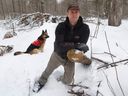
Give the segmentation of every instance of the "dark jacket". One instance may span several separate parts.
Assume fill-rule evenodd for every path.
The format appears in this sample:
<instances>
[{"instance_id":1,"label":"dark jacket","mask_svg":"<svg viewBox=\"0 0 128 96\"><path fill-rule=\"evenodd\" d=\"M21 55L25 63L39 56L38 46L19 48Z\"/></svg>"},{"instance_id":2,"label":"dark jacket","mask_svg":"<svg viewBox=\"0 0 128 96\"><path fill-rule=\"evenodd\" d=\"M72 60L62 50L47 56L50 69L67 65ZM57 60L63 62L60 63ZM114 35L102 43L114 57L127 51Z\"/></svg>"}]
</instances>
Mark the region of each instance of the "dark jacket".
<instances>
[{"instance_id":1,"label":"dark jacket","mask_svg":"<svg viewBox=\"0 0 128 96\"><path fill-rule=\"evenodd\" d=\"M70 25L68 17L66 18L65 22L59 23L55 31L55 38L54 47L54 51L64 59L66 59L67 56L66 55L68 50L74 48L75 48L75 44L78 43L84 43L86 44L88 40L90 32L89 26L88 25L83 23L83 20L81 16L80 16L78 21L76 25L73 27Z\"/></svg>"}]
</instances>

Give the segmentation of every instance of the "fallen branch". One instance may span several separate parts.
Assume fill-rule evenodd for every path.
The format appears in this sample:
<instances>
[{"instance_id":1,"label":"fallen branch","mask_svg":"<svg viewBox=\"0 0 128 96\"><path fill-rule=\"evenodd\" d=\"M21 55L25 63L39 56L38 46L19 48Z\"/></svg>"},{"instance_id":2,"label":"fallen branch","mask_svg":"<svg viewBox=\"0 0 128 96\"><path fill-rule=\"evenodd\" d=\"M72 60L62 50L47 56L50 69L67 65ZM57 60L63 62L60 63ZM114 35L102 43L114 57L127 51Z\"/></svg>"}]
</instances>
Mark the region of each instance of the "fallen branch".
<instances>
[{"instance_id":1,"label":"fallen branch","mask_svg":"<svg viewBox=\"0 0 128 96\"><path fill-rule=\"evenodd\" d=\"M114 57L116 57L116 56L108 52L103 52L106 54L108 54Z\"/></svg>"},{"instance_id":2,"label":"fallen branch","mask_svg":"<svg viewBox=\"0 0 128 96\"><path fill-rule=\"evenodd\" d=\"M111 67L118 66L115 64L123 62L128 61L128 59L123 59L125 60L122 60L108 64L109 65L103 65L97 68L98 69L100 69L104 67L108 67L110 65L114 65Z\"/></svg>"},{"instance_id":3,"label":"fallen branch","mask_svg":"<svg viewBox=\"0 0 128 96\"><path fill-rule=\"evenodd\" d=\"M67 91L69 92L67 93L74 94L77 96L83 96L84 94L84 90L75 92L74 90L69 90L71 91Z\"/></svg>"},{"instance_id":4,"label":"fallen branch","mask_svg":"<svg viewBox=\"0 0 128 96\"><path fill-rule=\"evenodd\" d=\"M126 65L128 62L128 61L124 63Z\"/></svg>"},{"instance_id":5,"label":"fallen branch","mask_svg":"<svg viewBox=\"0 0 128 96\"><path fill-rule=\"evenodd\" d=\"M105 52L101 53L92 53L95 54L106 54L111 56L116 57L116 56L108 52Z\"/></svg>"},{"instance_id":6,"label":"fallen branch","mask_svg":"<svg viewBox=\"0 0 128 96\"><path fill-rule=\"evenodd\" d=\"M115 62L108 64L110 65L111 64L120 63L126 61L128 61L128 59L123 59L125 60L122 60Z\"/></svg>"},{"instance_id":7,"label":"fallen branch","mask_svg":"<svg viewBox=\"0 0 128 96\"><path fill-rule=\"evenodd\" d=\"M102 81L99 81L98 88L100 87ZM98 96L99 92L100 93L98 89L97 92L96 96Z\"/></svg>"},{"instance_id":8,"label":"fallen branch","mask_svg":"<svg viewBox=\"0 0 128 96\"><path fill-rule=\"evenodd\" d=\"M98 96L99 93L100 95L101 96L105 96L100 92L98 91L97 95L96 96Z\"/></svg>"},{"instance_id":9,"label":"fallen branch","mask_svg":"<svg viewBox=\"0 0 128 96\"><path fill-rule=\"evenodd\" d=\"M108 63L98 58L94 57L92 57L92 59L96 60L105 64L106 65L108 65Z\"/></svg>"},{"instance_id":10,"label":"fallen branch","mask_svg":"<svg viewBox=\"0 0 128 96\"><path fill-rule=\"evenodd\" d=\"M75 94L72 96L91 96L89 94L85 94L84 89L89 89L89 87L81 85L75 84L70 84L72 85L68 85L72 87L72 89L69 90L68 93L73 94ZM78 87L78 90L74 90L73 88L76 87Z\"/></svg>"},{"instance_id":11,"label":"fallen branch","mask_svg":"<svg viewBox=\"0 0 128 96\"><path fill-rule=\"evenodd\" d=\"M82 88L89 89L89 88L90 87L81 85L75 84L71 84L73 85L68 85L72 87L77 87L77 86Z\"/></svg>"}]
</instances>

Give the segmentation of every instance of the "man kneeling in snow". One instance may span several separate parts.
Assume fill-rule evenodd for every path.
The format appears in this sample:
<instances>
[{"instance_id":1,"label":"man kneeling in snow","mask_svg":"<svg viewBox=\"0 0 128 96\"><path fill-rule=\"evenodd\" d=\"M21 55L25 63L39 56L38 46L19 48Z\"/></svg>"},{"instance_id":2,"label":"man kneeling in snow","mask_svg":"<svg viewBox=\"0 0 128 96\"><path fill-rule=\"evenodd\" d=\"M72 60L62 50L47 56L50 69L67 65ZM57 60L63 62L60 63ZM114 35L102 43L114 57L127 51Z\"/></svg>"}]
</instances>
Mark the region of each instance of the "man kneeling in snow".
<instances>
[{"instance_id":1,"label":"man kneeling in snow","mask_svg":"<svg viewBox=\"0 0 128 96\"><path fill-rule=\"evenodd\" d=\"M53 52L46 68L37 82L35 82L33 90L33 92L38 92L46 83L50 75L55 69L61 65L64 67L64 74L61 80L64 84L68 84L72 83L74 76L75 66L75 62L80 62L78 63L86 64L90 65L91 64L91 60L85 56L82 52L86 52L87 51L87 47L86 44L88 40L90 32L88 25L83 23L83 20L81 16L80 15L80 10L78 5L74 4L73 4L69 6L67 10L67 16L66 21L63 22L58 24L58 25L55 32L54 52ZM77 51L76 50L76 49L80 51L79 52Z\"/></svg>"}]
</instances>

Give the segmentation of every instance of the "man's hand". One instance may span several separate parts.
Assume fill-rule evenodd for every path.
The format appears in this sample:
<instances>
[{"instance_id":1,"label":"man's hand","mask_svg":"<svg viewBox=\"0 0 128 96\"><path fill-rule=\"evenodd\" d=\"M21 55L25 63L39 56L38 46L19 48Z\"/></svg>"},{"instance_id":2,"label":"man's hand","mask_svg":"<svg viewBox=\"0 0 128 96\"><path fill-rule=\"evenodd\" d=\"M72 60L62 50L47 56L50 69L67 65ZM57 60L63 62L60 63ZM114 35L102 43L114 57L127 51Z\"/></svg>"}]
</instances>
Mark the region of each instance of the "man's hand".
<instances>
[{"instance_id":1,"label":"man's hand","mask_svg":"<svg viewBox=\"0 0 128 96\"><path fill-rule=\"evenodd\" d=\"M77 49L84 52L84 53L88 51L89 49L87 45L83 43L79 43L75 44L75 49Z\"/></svg>"}]
</instances>

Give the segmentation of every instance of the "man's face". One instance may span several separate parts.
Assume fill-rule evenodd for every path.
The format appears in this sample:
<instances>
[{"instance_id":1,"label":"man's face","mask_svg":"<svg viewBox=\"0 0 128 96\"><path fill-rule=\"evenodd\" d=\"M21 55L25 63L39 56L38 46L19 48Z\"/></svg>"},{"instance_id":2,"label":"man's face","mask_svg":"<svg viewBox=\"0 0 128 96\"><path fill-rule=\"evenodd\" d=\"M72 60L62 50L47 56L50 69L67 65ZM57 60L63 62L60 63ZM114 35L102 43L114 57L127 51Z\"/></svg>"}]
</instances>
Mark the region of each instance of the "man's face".
<instances>
[{"instance_id":1,"label":"man's face","mask_svg":"<svg viewBox=\"0 0 128 96\"><path fill-rule=\"evenodd\" d=\"M67 15L71 24L74 25L76 24L78 20L80 15L80 11L78 10L68 10Z\"/></svg>"}]
</instances>

